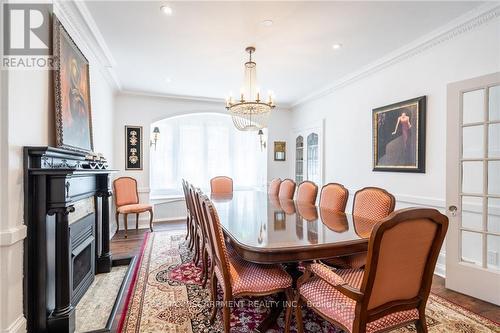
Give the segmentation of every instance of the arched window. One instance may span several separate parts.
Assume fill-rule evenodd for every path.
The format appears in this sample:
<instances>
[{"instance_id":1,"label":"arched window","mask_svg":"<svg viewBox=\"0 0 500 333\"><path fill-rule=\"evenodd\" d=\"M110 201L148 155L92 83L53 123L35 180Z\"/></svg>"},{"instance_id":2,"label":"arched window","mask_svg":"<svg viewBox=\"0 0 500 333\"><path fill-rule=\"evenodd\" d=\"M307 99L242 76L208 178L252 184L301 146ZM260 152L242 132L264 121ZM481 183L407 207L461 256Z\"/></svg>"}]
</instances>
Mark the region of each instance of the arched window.
<instances>
[{"instance_id":1,"label":"arched window","mask_svg":"<svg viewBox=\"0 0 500 333\"><path fill-rule=\"evenodd\" d=\"M255 131L245 132L239 131L234 127L230 116L216 113L198 113L169 118L153 123L150 128L159 127L160 131L160 138L157 143L157 147L150 150L150 187L152 196L177 195L182 193L181 184L182 177L196 186L207 189L209 188L209 181L212 177L223 175L233 178L235 189L258 188L265 186L267 171L267 153L261 150L259 137Z\"/></svg>"}]
</instances>

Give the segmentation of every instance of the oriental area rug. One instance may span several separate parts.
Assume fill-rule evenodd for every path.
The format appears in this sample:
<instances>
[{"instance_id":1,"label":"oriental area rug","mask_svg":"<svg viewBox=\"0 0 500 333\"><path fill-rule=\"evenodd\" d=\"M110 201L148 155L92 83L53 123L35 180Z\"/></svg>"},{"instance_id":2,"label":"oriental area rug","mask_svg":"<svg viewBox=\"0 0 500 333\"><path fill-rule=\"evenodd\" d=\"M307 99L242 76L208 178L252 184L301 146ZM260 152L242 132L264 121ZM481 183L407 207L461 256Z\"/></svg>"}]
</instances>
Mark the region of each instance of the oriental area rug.
<instances>
[{"instance_id":1,"label":"oriental area rug","mask_svg":"<svg viewBox=\"0 0 500 333\"><path fill-rule=\"evenodd\" d=\"M201 288L201 269L192 263L192 256L186 246L184 231L162 231L148 234L144 241L141 258L139 258L127 299L127 309L119 323L118 332L128 333L163 332L180 333L223 332L221 321L222 315L220 309L214 325L209 324L210 308L210 298L209 289ZM427 322L431 333L457 332L462 333L477 333L500 332L499 325L471 312L440 297L431 294L427 308ZM269 297L264 299L242 299L236 301L231 311L231 332L252 332L267 315L269 309L267 305L273 302L273 298ZM304 332L339 333L343 331L326 322L312 312L304 308ZM284 315L282 314L277 320L270 333L284 332ZM415 332L415 327L411 325L393 332L404 333ZM291 332L297 332L293 319Z\"/></svg>"}]
</instances>

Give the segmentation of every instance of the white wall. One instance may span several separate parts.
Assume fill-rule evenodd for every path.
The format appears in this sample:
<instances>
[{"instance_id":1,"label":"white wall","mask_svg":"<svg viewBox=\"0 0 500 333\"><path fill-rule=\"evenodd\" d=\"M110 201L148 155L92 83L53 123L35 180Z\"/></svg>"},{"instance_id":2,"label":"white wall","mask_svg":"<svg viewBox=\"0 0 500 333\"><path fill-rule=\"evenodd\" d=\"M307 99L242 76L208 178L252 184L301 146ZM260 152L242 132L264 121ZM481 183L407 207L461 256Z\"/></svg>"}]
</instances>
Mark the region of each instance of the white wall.
<instances>
[{"instance_id":1,"label":"white wall","mask_svg":"<svg viewBox=\"0 0 500 333\"><path fill-rule=\"evenodd\" d=\"M0 332L22 332L27 330L23 313L23 240L26 234L23 218L23 146L34 145L55 145L54 111L52 73L46 70L11 70L7 73L2 71L1 89L2 105L0 144L1 148L1 175L2 181L6 180L2 187L0 222L0 289ZM104 153L109 159L112 167L113 137L113 107L114 91L103 76L99 63L93 61L85 47L80 45L82 50L87 56L91 64L91 92L95 151ZM71 35L75 36L70 29L66 27ZM78 45L79 40L74 38ZM60 18L65 14L60 13Z\"/></svg>"},{"instance_id":2,"label":"white wall","mask_svg":"<svg viewBox=\"0 0 500 333\"><path fill-rule=\"evenodd\" d=\"M200 100L173 98L161 96L138 94L125 92L118 95L116 99L115 126L114 130L115 140L115 166L119 171L115 177L128 176L136 178L138 183L138 189L141 202L150 202L149 195L149 151L150 127L153 122L170 117L191 113L210 112L227 114L222 100ZM275 177L284 177L289 173L288 162L274 162L272 150L274 141L286 140L288 136L287 131L290 119L289 111L276 109L272 113L269 125L268 150L268 160L267 171L269 180ZM124 170L125 166L125 125L143 126L144 153L143 158L143 171ZM181 197L172 199L155 201L155 221L164 220L173 220L185 217L185 204ZM147 224L147 214L143 214L140 221L142 226ZM122 225L122 219L119 224Z\"/></svg>"},{"instance_id":3,"label":"white wall","mask_svg":"<svg viewBox=\"0 0 500 333\"><path fill-rule=\"evenodd\" d=\"M446 97L448 83L500 71L500 20L497 18L489 23L437 45L415 56L402 61L344 87L336 90L325 96L299 105L292 109L292 126L299 129L301 124L325 118L325 183L334 181L342 183L352 192L365 186L379 186L385 188L397 197L398 204L397 208L419 205L434 206L444 210L446 183ZM426 174L421 174L372 172L372 109L427 94L427 153ZM294 171L292 166L290 171L292 176Z\"/></svg>"}]
</instances>

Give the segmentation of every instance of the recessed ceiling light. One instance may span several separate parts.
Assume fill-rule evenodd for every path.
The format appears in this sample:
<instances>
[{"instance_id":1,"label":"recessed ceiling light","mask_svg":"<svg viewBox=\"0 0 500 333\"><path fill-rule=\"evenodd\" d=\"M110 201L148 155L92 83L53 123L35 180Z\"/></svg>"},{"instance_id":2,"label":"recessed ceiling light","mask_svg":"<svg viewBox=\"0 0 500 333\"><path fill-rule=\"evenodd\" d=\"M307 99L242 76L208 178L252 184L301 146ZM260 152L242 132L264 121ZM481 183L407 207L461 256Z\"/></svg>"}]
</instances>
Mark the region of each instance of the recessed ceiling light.
<instances>
[{"instance_id":1,"label":"recessed ceiling light","mask_svg":"<svg viewBox=\"0 0 500 333\"><path fill-rule=\"evenodd\" d=\"M271 20L264 20L260 23L264 26L269 27L273 25L273 21Z\"/></svg>"},{"instance_id":2,"label":"recessed ceiling light","mask_svg":"<svg viewBox=\"0 0 500 333\"><path fill-rule=\"evenodd\" d=\"M340 43L336 43L332 45L332 47L334 50L338 50L338 49L342 48L343 45Z\"/></svg>"},{"instance_id":3,"label":"recessed ceiling light","mask_svg":"<svg viewBox=\"0 0 500 333\"><path fill-rule=\"evenodd\" d=\"M173 12L172 8L170 6L166 5L162 5L160 8L161 11L166 15L171 16Z\"/></svg>"},{"instance_id":4,"label":"recessed ceiling light","mask_svg":"<svg viewBox=\"0 0 500 333\"><path fill-rule=\"evenodd\" d=\"M171 78L169 77L168 76L165 80L166 83L169 84L172 82Z\"/></svg>"}]
</instances>

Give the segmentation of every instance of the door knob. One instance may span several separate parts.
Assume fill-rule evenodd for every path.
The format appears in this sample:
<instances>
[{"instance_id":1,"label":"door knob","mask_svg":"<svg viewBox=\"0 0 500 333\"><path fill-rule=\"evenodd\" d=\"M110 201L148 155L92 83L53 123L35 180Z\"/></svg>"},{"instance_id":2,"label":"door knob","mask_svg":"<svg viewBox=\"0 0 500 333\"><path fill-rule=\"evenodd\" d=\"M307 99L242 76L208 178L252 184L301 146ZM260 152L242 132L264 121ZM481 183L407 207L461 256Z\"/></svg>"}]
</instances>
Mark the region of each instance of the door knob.
<instances>
[{"instance_id":1,"label":"door knob","mask_svg":"<svg viewBox=\"0 0 500 333\"><path fill-rule=\"evenodd\" d=\"M452 205L448 207L448 209L452 216L456 216L458 208L454 205Z\"/></svg>"}]
</instances>

